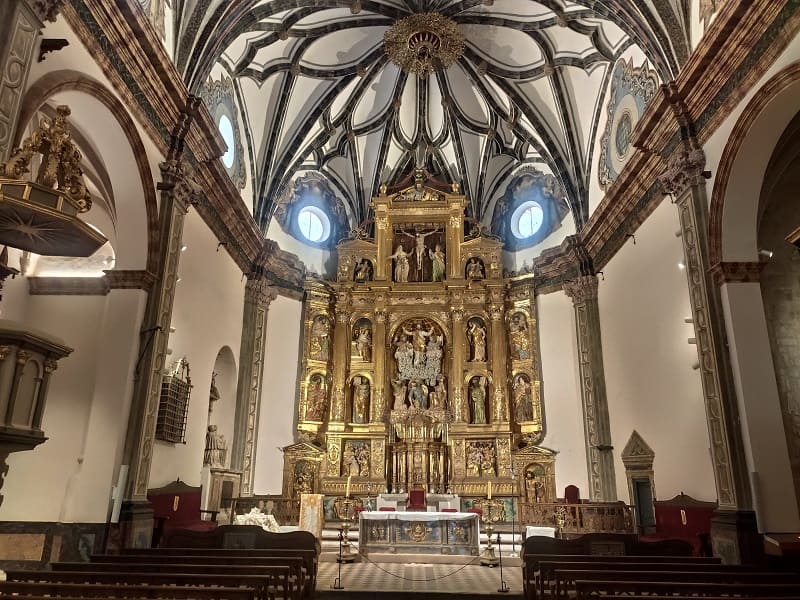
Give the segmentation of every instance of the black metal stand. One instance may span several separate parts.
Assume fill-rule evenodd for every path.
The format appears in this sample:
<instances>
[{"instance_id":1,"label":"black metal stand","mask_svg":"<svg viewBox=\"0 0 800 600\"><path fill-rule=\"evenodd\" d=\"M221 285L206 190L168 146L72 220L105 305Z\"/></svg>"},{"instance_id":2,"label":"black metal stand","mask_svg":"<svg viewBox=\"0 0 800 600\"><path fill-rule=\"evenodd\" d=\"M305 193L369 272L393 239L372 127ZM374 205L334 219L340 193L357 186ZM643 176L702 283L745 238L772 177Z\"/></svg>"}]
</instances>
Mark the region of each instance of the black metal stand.
<instances>
[{"instance_id":1,"label":"black metal stand","mask_svg":"<svg viewBox=\"0 0 800 600\"><path fill-rule=\"evenodd\" d=\"M502 553L500 532L497 535L497 541L498 553L500 572L501 586L497 591L501 593L509 593L509 587L503 576Z\"/></svg>"},{"instance_id":2,"label":"black metal stand","mask_svg":"<svg viewBox=\"0 0 800 600\"><path fill-rule=\"evenodd\" d=\"M337 559L338 567L338 576L334 579L334 583L331 587L332 589L341 590L345 589L341 582L341 566L343 561L342 559L343 531L340 527L339 536L339 555Z\"/></svg>"}]
</instances>

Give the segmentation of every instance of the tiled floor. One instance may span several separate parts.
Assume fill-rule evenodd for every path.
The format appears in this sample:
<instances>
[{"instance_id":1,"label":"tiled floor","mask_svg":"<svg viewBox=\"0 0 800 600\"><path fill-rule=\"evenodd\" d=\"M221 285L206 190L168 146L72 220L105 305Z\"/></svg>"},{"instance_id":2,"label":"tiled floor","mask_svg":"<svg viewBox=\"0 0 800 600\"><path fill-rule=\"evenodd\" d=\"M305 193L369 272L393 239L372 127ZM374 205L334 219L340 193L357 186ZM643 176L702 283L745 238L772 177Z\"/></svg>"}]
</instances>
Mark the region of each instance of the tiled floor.
<instances>
[{"instance_id":1,"label":"tiled floor","mask_svg":"<svg viewBox=\"0 0 800 600\"><path fill-rule=\"evenodd\" d=\"M360 562L342 565L341 571L342 597L349 596L354 592L372 592L377 598L383 595L395 597L419 594L419 598L427 598L431 594L466 595L472 597L478 595L494 595L506 598L520 598L522 593L521 569L517 567L503 568L503 578L510 589L508 593L497 593L500 586L500 569L480 566L476 557L475 564L468 565L408 563L404 564ZM319 563L317 588L319 592L330 591L338 572L338 564L334 562ZM325 592L324 597L331 598L331 594Z\"/></svg>"}]
</instances>

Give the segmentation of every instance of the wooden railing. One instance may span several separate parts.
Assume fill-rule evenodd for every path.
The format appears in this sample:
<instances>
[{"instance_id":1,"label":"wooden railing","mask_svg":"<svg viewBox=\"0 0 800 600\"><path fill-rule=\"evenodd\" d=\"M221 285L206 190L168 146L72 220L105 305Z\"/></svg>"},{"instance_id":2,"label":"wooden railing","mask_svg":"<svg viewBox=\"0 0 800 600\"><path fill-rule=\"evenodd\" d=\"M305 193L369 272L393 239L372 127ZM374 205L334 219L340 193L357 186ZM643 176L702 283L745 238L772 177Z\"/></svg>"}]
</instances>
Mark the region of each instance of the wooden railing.
<instances>
[{"instance_id":1,"label":"wooden railing","mask_svg":"<svg viewBox=\"0 0 800 600\"><path fill-rule=\"evenodd\" d=\"M575 504L553 503L518 503L520 522L524 525L554 527L565 533L575 534L594 533L634 533L634 518L633 507L622 503L597 503Z\"/></svg>"},{"instance_id":2,"label":"wooden railing","mask_svg":"<svg viewBox=\"0 0 800 600\"><path fill-rule=\"evenodd\" d=\"M234 520L235 516L248 513L253 508L259 508L263 513L273 515L280 525L298 525L300 506L300 500L287 498L276 495L259 495L255 496L233 498L232 511Z\"/></svg>"}]
</instances>

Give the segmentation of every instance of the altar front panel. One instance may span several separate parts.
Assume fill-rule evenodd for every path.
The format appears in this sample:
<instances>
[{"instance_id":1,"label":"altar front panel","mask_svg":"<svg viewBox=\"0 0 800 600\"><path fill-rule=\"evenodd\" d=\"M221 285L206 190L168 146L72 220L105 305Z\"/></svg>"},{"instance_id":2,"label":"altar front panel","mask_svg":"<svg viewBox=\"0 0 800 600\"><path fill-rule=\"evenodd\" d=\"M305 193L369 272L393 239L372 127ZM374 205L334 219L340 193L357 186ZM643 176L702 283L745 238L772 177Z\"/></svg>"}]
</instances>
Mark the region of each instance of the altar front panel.
<instances>
[{"instance_id":1,"label":"altar front panel","mask_svg":"<svg viewBox=\"0 0 800 600\"><path fill-rule=\"evenodd\" d=\"M473 513L407 512L362 512L360 516L359 529L359 550L366 555L371 552L409 554L448 554L477 556L479 552L479 524L478 515Z\"/></svg>"}]
</instances>

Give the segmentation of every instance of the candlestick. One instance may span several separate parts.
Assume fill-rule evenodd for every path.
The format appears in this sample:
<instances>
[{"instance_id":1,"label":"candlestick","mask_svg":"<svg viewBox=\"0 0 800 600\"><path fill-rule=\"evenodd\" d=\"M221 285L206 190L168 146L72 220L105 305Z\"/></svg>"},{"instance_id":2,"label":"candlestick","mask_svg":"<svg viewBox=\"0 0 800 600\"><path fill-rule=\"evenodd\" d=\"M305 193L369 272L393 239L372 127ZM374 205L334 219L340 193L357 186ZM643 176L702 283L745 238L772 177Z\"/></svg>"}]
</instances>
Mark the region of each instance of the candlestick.
<instances>
[{"instance_id":1,"label":"candlestick","mask_svg":"<svg viewBox=\"0 0 800 600\"><path fill-rule=\"evenodd\" d=\"M487 499L491 499L492 497L492 483L493 482L489 481L487 483Z\"/></svg>"},{"instance_id":2,"label":"candlestick","mask_svg":"<svg viewBox=\"0 0 800 600\"><path fill-rule=\"evenodd\" d=\"M346 486L346 497L349 498L350 496L350 488L352 475L348 475Z\"/></svg>"}]
</instances>

